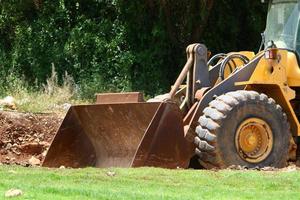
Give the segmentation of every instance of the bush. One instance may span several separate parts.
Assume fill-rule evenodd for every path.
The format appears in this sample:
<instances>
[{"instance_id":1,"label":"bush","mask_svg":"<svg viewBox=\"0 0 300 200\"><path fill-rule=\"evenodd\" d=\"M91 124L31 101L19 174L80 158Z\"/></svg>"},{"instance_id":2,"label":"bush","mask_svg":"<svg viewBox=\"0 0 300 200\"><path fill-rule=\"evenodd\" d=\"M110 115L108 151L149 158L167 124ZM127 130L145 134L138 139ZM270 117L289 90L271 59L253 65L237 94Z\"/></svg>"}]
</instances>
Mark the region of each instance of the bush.
<instances>
[{"instance_id":1,"label":"bush","mask_svg":"<svg viewBox=\"0 0 300 200\"><path fill-rule=\"evenodd\" d=\"M131 89L129 72L133 58L130 51L126 49L126 44L123 35L123 26L117 20L113 23L103 20L99 22L91 20L83 20L71 30L70 35L64 47L65 57L69 67L68 69L79 83L82 92L80 97L90 97L97 92L106 91L127 91Z\"/></svg>"},{"instance_id":2,"label":"bush","mask_svg":"<svg viewBox=\"0 0 300 200\"><path fill-rule=\"evenodd\" d=\"M31 87L40 87L51 73L52 64L56 66L58 84L63 84L63 76L66 71L72 76L79 89L78 97L87 99L94 98L94 93L109 91L126 91L133 90L144 91L148 96L167 92L177 76L185 62L185 48L189 43L204 42L213 53L255 49L259 46L260 34L264 27L265 13L261 11L266 9L257 1L245 2L234 0L221 0L217 2L212 0L152 1L98 0L45 0L41 1L25 0L12 0L10 1L2 1L0 5L0 76L5 77L9 74L22 78ZM8 84L9 80L2 80L3 84ZM0 86L0 91L5 91L4 86Z\"/></svg>"}]
</instances>

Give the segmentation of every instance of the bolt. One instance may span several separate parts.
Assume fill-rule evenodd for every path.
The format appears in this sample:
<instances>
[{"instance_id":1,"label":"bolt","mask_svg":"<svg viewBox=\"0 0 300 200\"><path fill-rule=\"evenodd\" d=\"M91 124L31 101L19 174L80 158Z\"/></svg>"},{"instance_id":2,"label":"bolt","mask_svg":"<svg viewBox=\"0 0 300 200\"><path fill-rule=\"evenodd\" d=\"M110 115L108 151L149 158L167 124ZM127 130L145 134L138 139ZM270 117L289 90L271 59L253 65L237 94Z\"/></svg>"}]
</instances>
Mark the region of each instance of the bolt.
<instances>
[{"instance_id":1,"label":"bolt","mask_svg":"<svg viewBox=\"0 0 300 200\"><path fill-rule=\"evenodd\" d=\"M197 50L198 54L202 56L205 54L205 49L202 47L198 47Z\"/></svg>"}]
</instances>

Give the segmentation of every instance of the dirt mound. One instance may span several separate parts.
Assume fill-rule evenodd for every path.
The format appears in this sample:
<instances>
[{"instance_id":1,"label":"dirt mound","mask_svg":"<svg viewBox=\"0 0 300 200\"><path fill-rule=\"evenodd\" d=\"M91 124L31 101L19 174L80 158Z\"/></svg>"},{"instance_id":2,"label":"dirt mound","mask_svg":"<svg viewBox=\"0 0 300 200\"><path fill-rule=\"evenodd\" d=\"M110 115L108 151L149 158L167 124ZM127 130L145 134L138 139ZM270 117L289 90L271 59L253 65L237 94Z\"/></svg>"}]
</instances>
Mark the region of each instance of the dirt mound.
<instances>
[{"instance_id":1,"label":"dirt mound","mask_svg":"<svg viewBox=\"0 0 300 200\"><path fill-rule=\"evenodd\" d=\"M50 144L61 122L62 117L57 115L51 114L34 114L11 112L6 112L2 111L0 114L0 163L7 164L17 164L25 166L34 165L39 165L43 159L45 155L46 151Z\"/></svg>"}]
</instances>

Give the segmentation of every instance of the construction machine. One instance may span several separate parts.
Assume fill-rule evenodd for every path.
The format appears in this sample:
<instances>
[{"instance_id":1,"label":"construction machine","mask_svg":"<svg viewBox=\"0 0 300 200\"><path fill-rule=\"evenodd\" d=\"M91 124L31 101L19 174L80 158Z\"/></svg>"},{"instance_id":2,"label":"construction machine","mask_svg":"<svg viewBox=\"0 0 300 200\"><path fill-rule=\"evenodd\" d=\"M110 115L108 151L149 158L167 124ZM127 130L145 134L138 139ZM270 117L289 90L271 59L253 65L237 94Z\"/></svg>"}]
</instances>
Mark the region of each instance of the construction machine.
<instances>
[{"instance_id":1,"label":"construction machine","mask_svg":"<svg viewBox=\"0 0 300 200\"><path fill-rule=\"evenodd\" d=\"M186 168L191 166L191 161L196 158L204 168L225 168L232 165L239 165L251 168L270 166L278 168L284 167L289 159L295 158L296 152L297 139L300 135L300 70L299 66L300 40L300 4L298 0L271 0L269 4L266 29L264 35L264 47L257 53L246 51L214 55L208 61L209 53L205 45L201 44L191 44L186 49L187 61L170 92L144 102L142 93L124 93L98 94L96 103L92 105L77 105L70 108L53 141L43 162L43 166L50 167L86 167L90 166L101 167L134 167L149 166L169 168Z\"/></svg>"}]
</instances>

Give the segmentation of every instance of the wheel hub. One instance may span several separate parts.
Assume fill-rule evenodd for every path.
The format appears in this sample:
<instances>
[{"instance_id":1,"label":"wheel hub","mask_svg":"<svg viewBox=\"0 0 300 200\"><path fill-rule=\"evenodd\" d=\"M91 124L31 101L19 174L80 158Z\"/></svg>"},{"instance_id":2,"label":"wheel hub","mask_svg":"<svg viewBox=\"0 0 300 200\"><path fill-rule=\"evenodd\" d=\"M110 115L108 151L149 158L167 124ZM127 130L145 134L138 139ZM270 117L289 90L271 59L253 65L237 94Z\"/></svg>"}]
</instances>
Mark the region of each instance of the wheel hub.
<instances>
[{"instance_id":1,"label":"wheel hub","mask_svg":"<svg viewBox=\"0 0 300 200\"><path fill-rule=\"evenodd\" d=\"M257 118L249 118L244 120L239 127L236 132L235 143L237 151L242 159L248 162L255 163L261 162L263 160L269 155L272 149L273 145L273 135L270 127L264 120Z\"/></svg>"}]
</instances>

